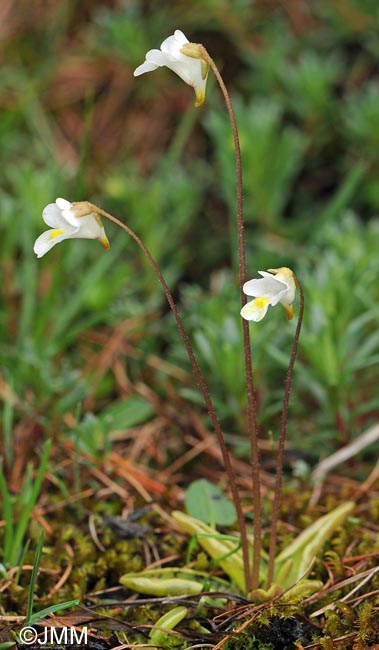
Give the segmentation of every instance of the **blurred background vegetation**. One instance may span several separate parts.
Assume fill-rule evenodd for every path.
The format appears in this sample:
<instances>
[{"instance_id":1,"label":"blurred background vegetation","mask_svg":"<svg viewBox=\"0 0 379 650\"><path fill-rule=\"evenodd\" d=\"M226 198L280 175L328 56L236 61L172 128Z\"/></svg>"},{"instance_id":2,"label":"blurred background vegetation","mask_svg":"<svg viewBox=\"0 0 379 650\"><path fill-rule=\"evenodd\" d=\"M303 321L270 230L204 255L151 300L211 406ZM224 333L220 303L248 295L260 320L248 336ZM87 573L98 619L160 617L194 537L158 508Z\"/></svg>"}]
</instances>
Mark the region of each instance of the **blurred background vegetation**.
<instances>
[{"instance_id":1,"label":"blurred background vegetation","mask_svg":"<svg viewBox=\"0 0 379 650\"><path fill-rule=\"evenodd\" d=\"M218 64L233 98L240 133L244 171L248 275L283 265L293 268L305 286L306 314L291 402L290 447L313 463L364 430L378 418L377 370L379 358L379 80L378 4L376 0L204 0L161 2L157 0L33 0L3 0L0 10L1 278L0 334L2 419L6 456L11 460L13 430L31 450L41 435L72 436L84 450L98 454L109 445L109 438L158 416L163 404L190 404L201 414L203 407L161 289L134 243L112 225L105 224L112 248L106 255L96 242L66 241L37 262L31 247L44 228L41 217L43 207L60 195L72 201L88 199L127 222L141 237L156 258L177 299L230 441L237 441L239 453L244 453L245 403L235 236L235 186L233 144L228 120L218 88L210 77L204 107L195 110L193 91L165 68L135 80L132 70L143 61L146 53L179 27L193 42L202 42ZM260 419L264 435L271 428L276 436L283 384L295 323L287 323L281 310L274 310L262 323L251 326ZM172 432L179 436L186 424L178 416L172 416ZM168 462L163 450L156 462Z\"/></svg>"}]
</instances>

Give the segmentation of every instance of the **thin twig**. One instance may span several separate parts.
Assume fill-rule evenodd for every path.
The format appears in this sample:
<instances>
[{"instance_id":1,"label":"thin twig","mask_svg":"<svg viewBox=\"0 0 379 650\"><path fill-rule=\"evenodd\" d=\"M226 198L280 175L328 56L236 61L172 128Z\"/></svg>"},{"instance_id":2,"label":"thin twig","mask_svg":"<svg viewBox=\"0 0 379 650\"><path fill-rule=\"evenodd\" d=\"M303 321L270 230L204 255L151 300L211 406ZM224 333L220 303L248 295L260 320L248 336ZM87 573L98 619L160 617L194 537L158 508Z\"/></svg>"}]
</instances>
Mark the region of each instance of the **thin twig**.
<instances>
[{"instance_id":1,"label":"thin twig","mask_svg":"<svg viewBox=\"0 0 379 650\"><path fill-rule=\"evenodd\" d=\"M327 592L329 594L333 591L338 590L342 587L348 584L355 582L360 581L350 592L343 597L339 599L340 602L344 602L349 601L352 595L371 579L379 570L379 566L377 566L365 571L358 575L351 576L350 578L335 584L332 589ZM325 613L325 611L332 610L335 608L336 603L332 602L320 609L310 614L310 619L321 615ZM367 597L368 593L364 596Z\"/></svg>"},{"instance_id":2,"label":"thin twig","mask_svg":"<svg viewBox=\"0 0 379 650\"><path fill-rule=\"evenodd\" d=\"M375 424L348 444L320 462L313 471L311 476L312 480L315 484L311 500L311 504L315 504L318 500L320 496L323 482L327 474L337 466L345 462L350 458L357 455L363 449L379 440L379 425ZM376 480L379 469L379 460L373 470L372 475L367 479L368 490L372 482ZM357 491L359 496L364 493L366 486L366 482L359 487ZM354 500L356 500L356 496L353 496Z\"/></svg>"},{"instance_id":3,"label":"thin twig","mask_svg":"<svg viewBox=\"0 0 379 650\"><path fill-rule=\"evenodd\" d=\"M294 337L286 379L281 418L280 431L276 464L276 473L273 503L268 565L267 576L267 589L269 589L273 579L277 540L277 529L281 503L282 495L282 474L284 454L286 439L286 433L291 385L298 347L301 328L303 319L304 305L304 295L302 287L298 279L294 276L296 284L299 290L300 302L297 325Z\"/></svg>"}]
</instances>

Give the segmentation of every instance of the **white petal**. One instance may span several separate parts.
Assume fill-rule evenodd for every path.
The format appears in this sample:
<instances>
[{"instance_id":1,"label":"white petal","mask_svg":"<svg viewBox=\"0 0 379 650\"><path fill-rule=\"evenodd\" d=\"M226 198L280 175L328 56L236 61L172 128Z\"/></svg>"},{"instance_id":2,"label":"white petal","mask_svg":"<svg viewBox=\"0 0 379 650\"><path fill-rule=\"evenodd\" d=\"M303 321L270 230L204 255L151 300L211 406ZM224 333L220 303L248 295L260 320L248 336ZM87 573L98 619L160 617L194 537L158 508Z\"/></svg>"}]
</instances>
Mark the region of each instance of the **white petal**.
<instances>
[{"instance_id":1,"label":"white petal","mask_svg":"<svg viewBox=\"0 0 379 650\"><path fill-rule=\"evenodd\" d=\"M106 239L104 228L101 223L101 222L94 213L85 216L78 219L79 224L79 228L75 232L71 234L71 237L75 238L94 239L98 239L102 240Z\"/></svg>"},{"instance_id":2,"label":"white petal","mask_svg":"<svg viewBox=\"0 0 379 650\"><path fill-rule=\"evenodd\" d=\"M180 45L180 47L189 42L189 41L182 31L178 29L176 31L175 29L174 36L175 38Z\"/></svg>"},{"instance_id":3,"label":"white petal","mask_svg":"<svg viewBox=\"0 0 379 650\"><path fill-rule=\"evenodd\" d=\"M155 49L149 51L146 55L146 62L153 64L157 67L167 66L171 63L171 59L168 54L167 54L159 50Z\"/></svg>"},{"instance_id":4,"label":"white petal","mask_svg":"<svg viewBox=\"0 0 379 650\"><path fill-rule=\"evenodd\" d=\"M286 278L286 280L282 280L283 282L287 282L287 291L285 297L281 299L281 303L284 305L290 305L294 302L296 290L296 285L292 275L291 277Z\"/></svg>"},{"instance_id":5,"label":"white petal","mask_svg":"<svg viewBox=\"0 0 379 650\"><path fill-rule=\"evenodd\" d=\"M41 234L37 239L34 245L34 249L33 249L37 256L39 258L46 254L47 252L57 244L66 239L72 237L72 234L65 232L54 237L50 236L55 230L48 230Z\"/></svg>"},{"instance_id":6,"label":"white petal","mask_svg":"<svg viewBox=\"0 0 379 650\"><path fill-rule=\"evenodd\" d=\"M290 288L281 296L280 300L281 304L285 307L288 307L292 305L294 301L295 295L295 291Z\"/></svg>"},{"instance_id":7,"label":"white petal","mask_svg":"<svg viewBox=\"0 0 379 650\"><path fill-rule=\"evenodd\" d=\"M166 57L165 65L173 71L186 83L194 88L201 94L205 95L206 80L202 79L201 68L201 64L200 60L188 57L180 53L178 57L174 58L167 54Z\"/></svg>"},{"instance_id":8,"label":"white petal","mask_svg":"<svg viewBox=\"0 0 379 650\"><path fill-rule=\"evenodd\" d=\"M288 291L288 289L284 289L275 296L271 297L270 302L271 305L274 306L278 304L279 302L284 304L286 302L286 298Z\"/></svg>"},{"instance_id":9,"label":"white petal","mask_svg":"<svg viewBox=\"0 0 379 650\"><path fill-rule=\"evenodd\" d=\"M269 280L273 280L276 282L280 283L284 286L288 287L288 282L287 278L284 278L279 275L275 275L268 272L260 271L257 272L263 277L261 278Z\"/></svg>"},{"instance_id":10,"label":"white petal","mask_svg":"<svg viewBox=\"0 0 379 650\"><path fill-rule=\"evenodd\" d=\"M54 204L49 204L44 208L42 216L46 224L53 228L60 228L65 230L68 224L69 225L76 228L78 227L78 223L73 211L73 205L68 201L59 197Z\"/></svg>"},{"instance_id":11,"label":"white petal","mask_svg":"<svg viewBox=\"0 0 379 650\"><path fill-rule=\"evenodd\" d=\"M71 203L65 199L61 198L57 198L56 200L56 204L60 210L66 210L72 208L72 203Z\"/></svg>"},{"instance_id":12,"label":"white petal","mask_svg":"<svg viewBox=\"0 0 379 650\"><path fill-rule=\"evenodd\" d=\"M189 65L187 61L178 59L177 60L169 61L165 65L174 72L186 83L191 86L195 85L194 79L197 75L195 74L191 64ZM197 64L198 62L194 60L191 60L196 62Z\"/></svg>"},{"instance_id":13,"label":"white petal","mask_svg":"<svg viewBox=\"0 0 379 650\"><path fill-rule=\"evenodd\" d=\"M258 322L263 319L267 312L270 301L265 298L259 298L249 302L241 309L240 313L242 317L246 320Z\"/></svg>"},{"instance_id":14,"label":"white petal","mask_svg":"<svg viewBox=\"0 0 379 650\"><path fill-rule=\"evenodd\" d=\"M158 66L154 63L146 60L146 61L139 66L134 70L134 76L138 76L143 74L149 72L156 70Z\"/></svg>"},{"instance_id":15,"label":"white petal","mask_svg":"<svg viewBox=\"0 0 379 650\"><path fill-rule=\"evenodd\" d=\"M69 208L71 209L66 209L62 210L62 216L66 222L66 223L75 228L79 227L79 222L77 217L75 215L73 208Z\"/></svg>"},{"instance_id":16,"label":"white petal","mask_svg":"<svg viewBox=\"0 0 379 650\"><path fill-rule=\"evenodd\" d=\"M268 273L265 278L251 280L245 283L243 287L243 290L246 295L257 297L267 297L272 305L276 305L281 299L288 289L288 285L272 276Z\"/></svg>"},{"instance_id":17,"label":"white petal","mask_svg":"<svg viewBox=\"0 0 379 650\"><path fill-rule=\"evenodd\" d=\"M205 79L202 78L201 64L200 60L192 60L199 65L193 67L191 75L192 77L192 83L190 84L194 87L196 94L200 96L205 97L205 90L207 81L208 73Z\"/></svg>"},{"instance_id":18,"label":"white petal","mask_svg":"<svg viewBox=\"0 0 379 650\"><path fill-rule=\"evenodd\" d=\"M182 43L176 39L175 35L171 35L165 39L162 43L160 48L162 52L176 58L181 55L180 49L184 43ZM188 42L187 40L184 42Z\"/></svg>"},{"instance_id":19,"label":"white petal","mask_svg":"<svg viewBox=\"0 0 379 650\"><path fill-rule=\"evenodd\" d=\"M42 217L46 224L52 228L61 228L64 224L64 220L62 217L61 211L55 203L49 203L43 210Z\"/></svg>"},{"instance_id":20,"label":"white petal","mask_svg":"<svg viewBox=\"0 0 379 650\"><path fill-rule=\"evenodd\" d=\"M78 227L78 221L75 215L74 208L73 204L66 200L59 197L56 201L57 205L61 211L62 215L65 220L69 224L74 227Z\"/></svg>"}]
</instances>

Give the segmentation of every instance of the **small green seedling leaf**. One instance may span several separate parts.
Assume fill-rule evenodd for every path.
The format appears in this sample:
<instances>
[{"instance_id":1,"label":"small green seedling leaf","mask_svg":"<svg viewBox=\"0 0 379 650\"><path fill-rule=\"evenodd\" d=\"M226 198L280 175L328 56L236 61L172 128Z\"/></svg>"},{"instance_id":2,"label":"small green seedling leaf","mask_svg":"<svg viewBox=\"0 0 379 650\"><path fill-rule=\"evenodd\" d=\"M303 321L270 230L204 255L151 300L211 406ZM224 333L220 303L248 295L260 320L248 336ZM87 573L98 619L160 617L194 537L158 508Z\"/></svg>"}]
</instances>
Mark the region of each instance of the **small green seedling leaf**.
<instances>
[{"instance_id":1,"label":"small green seedling leaf","mask_svg":"<svg viewBox=\"0 0 379 650\"><path fill-rule=\"evenodd\" d=\"M150 633L149 637L151 642L161 647L165 647L165 643L167 636L164 630L172 630L184 619L188 611L186 607L182 606L177 606L158 619Z\"/></svg>"},{"instance_id":2,"label":"small green seedling leaf","mask_svg":"<svg viewBox=\"0 0 379 650\"><path fill-rule=\"evenodd\" d=\"M140 572L124 574L120 579L120 583L128 588L141 593L157 596L173 596L187 594L196 594L206 591L211 591L212 589L208 572L203 572L191 569L184 569L180 567L164 567L166 568L148 569ZM216 584L219 590L224 590L228 587L228 583L220 578L212 577L212 585Z\"/></svg>"},{"instance_id":3,"label":"small green seedling leaf","mask_svg":"<svg viewBox=\"0 0 379 650\"><path fill-rule=\"evenodd\" d=\"M245 591L245 585L242 552L239 546L239 541L237 537L233 540L227 536L223 536L217 533L217 531L206 524L186 514L179 511L173 511L172 516L178 525L186 532L197 537L198 542L211 557L224 570L243 592Z\"/></svg>"},{"instance_id":4,"label":"small green seedling leaf","mask_svg":"<svg viewBox=\"0 0 379 650\"><path fill-rule=\"evenodd\" d=\"M99 419L104 428L104 431L109 434L117 434L117 432L122 432L126 429L144 422L150 418L153 414L153 409L150 403L138 395L132 396L126 400L120 400L113 403L109 406L105 408L99 417Z\"/></svg>"},{"instance_id":5,"label":"small green seedling leaf","mask_svg":"<svg viewBox=\"0 0 379 650\"><path fill-rule=\"evenodd\" d=\"M275 561L275 576L274 581L279 584L285 589L291 587L305 576L312 562L313 558L319 554L324 544L332 535L337 528L342 525L346 518L353 512L355 505L352 501L344 502L327 514L319 518L298 535L277 557Z\"/></svg>"},{"instance_id":6,"label":"small green seedling leaf","mask_svg":"<svg viewBox=\"0 0 379 650\"><path fill-rule=\"evenodd\" d=\"M221 526L228 526L233 525L236 521L236 513L233 503L225 497L220 489L206 479L200 479L191 483L186 493L185 501L186 509L189 515L203 522L212 526L220 525Z\"/></svg>"},{"instance_id":7,"label":"small green seedling leaf","mask_svg":"<svg viewBox=\"0 0 379 650\"><path fill-rule=\"evenodd\" d=\"M161 577L161 575L154 576L150 570L145 572L125 574L120 579L120 583L126 587L139 593L157 596L172 596L188 594L195 594L200 593L203 589L203 584L191 578L177 577Z\"/></svg>"}]
</instances>

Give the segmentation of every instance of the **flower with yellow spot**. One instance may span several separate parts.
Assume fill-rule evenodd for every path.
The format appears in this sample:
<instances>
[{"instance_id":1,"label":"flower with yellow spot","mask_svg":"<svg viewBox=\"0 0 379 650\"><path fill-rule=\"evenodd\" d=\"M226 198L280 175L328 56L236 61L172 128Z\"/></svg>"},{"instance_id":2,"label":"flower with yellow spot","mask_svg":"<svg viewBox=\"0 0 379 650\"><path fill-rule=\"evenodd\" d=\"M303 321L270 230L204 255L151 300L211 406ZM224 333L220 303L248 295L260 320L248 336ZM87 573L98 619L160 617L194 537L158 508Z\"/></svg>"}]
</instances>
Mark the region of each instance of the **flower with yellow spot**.
<instances>
[{"instance_id":1,"label":"flower with yellow spot","mask_svg":"<svg viewBox=\"0 0 379 650\"><path fill-rule=\"evenodd\" d=\"M46 254L52 247L66 239L74 238L95 239L99 241L107 251L111 247L106 236L100 216L94 212L93 206L86 202L71 203L63 198L58 198L55 203L48 204L43 211L42 217L45 223L52 228L44 232L37 239L34 245L34 251L39 258Z\"/></svg>"},{"instance_id":2,"label":"flower with yellow spot","mask_svg":"<svg viewBox=\"0 0 379 650\"><path fill-rule=\"evenodd\" d=\"M183 81L194 88L196 99L195 106L199 106L204 102L206 85L209 69L209 65L201 56L199 45L189 42L181 30L176 30L174 34L165 39L160 46L160 50L154 49L147 52L145 62L136 68L133 75L136 76L155 70L159 67L166 66L176 73Z\"/></svg>"},{"instance_id":3,"label":"flower with yellow spot","mask_svg":"<svg viewBox=\"0 0 379 650\"><path fill-rule=\"evenodd\" d=\"M269 305L274 306L281 303L286 312L288 319L293 319L293 314L292 305L294 301L296 288L295 278L292 270L286 267L282 267L277 269L270 269L266 272L258 271L262 278L250 280L244 284L243 289L244 293L249 296L253 296L255 299L247 303L241 310L241 316L245 319L257 322L263 319L267 312Z\"/></svg>"}]
</instances>

